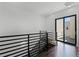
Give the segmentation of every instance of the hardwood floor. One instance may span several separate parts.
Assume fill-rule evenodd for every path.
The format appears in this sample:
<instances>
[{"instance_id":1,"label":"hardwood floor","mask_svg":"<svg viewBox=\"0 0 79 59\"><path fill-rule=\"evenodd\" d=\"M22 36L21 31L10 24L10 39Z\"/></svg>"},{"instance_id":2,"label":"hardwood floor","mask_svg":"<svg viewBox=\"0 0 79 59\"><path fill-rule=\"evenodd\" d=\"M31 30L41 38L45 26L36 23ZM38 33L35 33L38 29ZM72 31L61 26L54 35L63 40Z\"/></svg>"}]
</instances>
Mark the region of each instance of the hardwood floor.
<instances>
[{"instance_id":1,"label":"hardwood floor","mask_svg":"<svg viewBox=\"0 0 79 59\"><path fill-rule=\"evenodd\" d=\"M45 51L40 54L39 57L79 57L79 49L77 47L67 44L61 42L57 42L57 46L51 47L53 48L48 49L48 51Z\"/></svg>"}]
</instances>

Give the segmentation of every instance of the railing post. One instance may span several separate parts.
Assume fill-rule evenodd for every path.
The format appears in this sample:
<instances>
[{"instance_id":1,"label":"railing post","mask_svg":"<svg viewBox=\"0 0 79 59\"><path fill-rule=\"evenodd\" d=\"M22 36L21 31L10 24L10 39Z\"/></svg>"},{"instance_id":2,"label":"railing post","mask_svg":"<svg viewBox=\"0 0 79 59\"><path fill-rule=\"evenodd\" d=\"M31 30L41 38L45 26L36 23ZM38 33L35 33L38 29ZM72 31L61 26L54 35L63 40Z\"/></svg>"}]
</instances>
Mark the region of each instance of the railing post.
<instances>
[{"instance_id":1,"label":"railing post","mask_svg":"<svg viewBox=\"0 0 79 59\"><path fill-rule=\"evenodd\" d=\"M28 36L28 57L30 57L29 45L29 33Z\"/></svg>"},{"instance_id":2,"label":"railing post","mask_svg":"<svg viewBox=\"0 0 79 59\"><path fill-rule=\"evenodd\" d=\"M39 54L40 52L40 46L41 34L41 30L39 36L40 37L39 44Z\"/></svg>"},{"instance_id":3,"label":"railing post","mask_svg":"<svg viewBox=\"0 0 79 59\"><path fill-rule=\"evenodd\" d=\"M47 47L46 45L48 51L48 33L46 31L46 37Z\"/></svg>"}]
</instances>

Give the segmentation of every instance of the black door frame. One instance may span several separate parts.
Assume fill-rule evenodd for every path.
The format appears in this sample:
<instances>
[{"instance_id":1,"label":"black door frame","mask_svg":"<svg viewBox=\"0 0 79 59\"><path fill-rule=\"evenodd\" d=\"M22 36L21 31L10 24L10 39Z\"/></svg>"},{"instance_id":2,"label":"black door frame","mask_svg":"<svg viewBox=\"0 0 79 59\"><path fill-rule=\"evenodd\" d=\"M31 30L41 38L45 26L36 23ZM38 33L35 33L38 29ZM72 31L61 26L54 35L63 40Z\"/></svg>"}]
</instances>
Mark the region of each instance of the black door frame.
<instances>
[{"instance_id":1,"label":"black door frame","mask_svg":"<svg viewBox=\"0 0 79 59\"><path fill-rule=\"evenodd\" d=\"M66 43L73 45L75 45L76 47L77 41L77 18L76 14L72 15L71 15L58 18L55 19L55 40L58 41ZM75 16L75 44L67 42L65 42L65 23L64 18L70 17L74 16ZM59 19L63 19L63 41L57 40L57 20L61 20Z\"/></svg>"}]
</instances>

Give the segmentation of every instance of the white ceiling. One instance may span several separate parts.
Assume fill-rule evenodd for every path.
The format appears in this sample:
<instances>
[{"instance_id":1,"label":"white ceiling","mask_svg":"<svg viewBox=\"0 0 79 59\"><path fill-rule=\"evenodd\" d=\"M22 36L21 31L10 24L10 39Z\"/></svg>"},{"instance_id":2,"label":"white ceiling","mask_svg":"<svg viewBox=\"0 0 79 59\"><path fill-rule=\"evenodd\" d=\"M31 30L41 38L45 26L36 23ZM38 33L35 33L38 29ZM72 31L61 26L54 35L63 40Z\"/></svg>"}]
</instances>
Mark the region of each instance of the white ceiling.
<instances>
[{"instance_id":1,"label":"white ceiling","mask_svg":"<svg viewBox=\"0 0 79 59\"><path fill-rule=\"evenodd\" d=\"M25 11L26 13L26 11L35 13L39 15L44 15L48 14L53 13L60 10L65 8L66 6L65 7L65 2L6 2L4 3L0 2L0 7L8 8L11 9L15 9L21 12L21 11Z\"/></svg>"},{"instance_id":2,"label":"white ceiling","mask_svg":"<svg viewBox=\"0 0 79 59\"><path fill-rule=\"evenodd\" d=\"M41 3L37 2L38 3L33 2L31 3L26 3L24 4L26 7L27 10L27 6L29 10L33 12L41 15L48 14L52 12L55 12L65 7L64 3L51 2L39 2Z\"/></svg>"}]
</instances>

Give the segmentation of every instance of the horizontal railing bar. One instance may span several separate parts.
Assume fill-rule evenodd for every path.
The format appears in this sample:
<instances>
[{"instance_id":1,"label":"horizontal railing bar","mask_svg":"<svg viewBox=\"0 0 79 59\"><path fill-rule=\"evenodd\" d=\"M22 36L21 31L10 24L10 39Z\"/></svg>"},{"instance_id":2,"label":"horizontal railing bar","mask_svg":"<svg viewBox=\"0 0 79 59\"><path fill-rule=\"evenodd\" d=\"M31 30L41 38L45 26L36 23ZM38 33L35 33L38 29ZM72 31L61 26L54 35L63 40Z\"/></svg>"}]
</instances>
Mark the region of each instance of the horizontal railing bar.
<instances>
[{"instance_id":1,"label":"horizontal railing bar","mask_svg":"<svg viewBox=\"0 0 79 59\"><path fill-rule=\"evenodd\" d=\"M32 47L34 48L29 48L30 52L31 51L33 51L33 49L39 49L39 47ZM31 49L32 50L30 50L30 49Z\"/></svg>"},{"instance_id":2,"label":"horizontal railing bar","mask_svg":"<svg viewBox=\"0 0 79 59\"><path fill-rule=\"evenodd\" d=\"M31 44L28 46L32 46L35 45L35 44ZM39 43L35 43L37 44Z\"/></svg>"},{"instance_id":3,"label":"horizontal railing bar","mask_svg":"<svg viewBox=\"0 0 79 59\"><path fill-rule=\"evenodd\" d=\"M31 54L31 57L37 57L39 53L40 52L33 54Z\"/></svg>"},{"instance_id":4,"label":"horizontal railing bar","mask_svg":"<svg viewBox=\"0 0 79 59\"><path fill-rule=\"evenodd\" d=\"M34 49L36 50L30 50L30 53L32 53L40 50L38 49Z\"/></svg>"},{"instance_id":5,"label":"horizontal railing bar","mask_svg":"<svg viewBox=\"0 0 79 59\"><path fill-rule=\"evenodd\" d=\"M29 54L32 56L35 54L38 54L39 52L40 51Z\"/></svg>"},{"instance_id":6,"label":"horizontal railing bar","mask_svg":"<svg viewBox=\"0 0 79 59\"><path fill-rule=\"evenodd\" d=\"M35 57L39 55L37 54L35 54L30 56Z\"/></svg>"},{"instance_id":7,"label":"horizontal railing bar","mask_svg":"<svg viewBox=\"0 0 79 59\"><path fill-rule=\"evenodd\" d=\"M29 37L30 42L32 40L40 39L41 38L36 38L30 39Z\"/></svg>"},{"instance_id":8,"label":"horizontal railing bar","mask_svg":"<svg viewBox=\"0 0 79 59\"><path fill-rule=\"evenodd\" d=\"M44 33L32 33L28 35L33 35L42 34L46 34Z\"/></svg>"},{"instance_id":9,"label":"horizontal railing bar","mask_svg":"<svg viewBox=\"0 0 79 59\"><path fill-rule=\"evenodd\" d=\"M24 57L28 57L28 55L23 55L25 56L21 56Z\"/></svg>"},{"instance_id":10,"label":"horizontal railing bar","mask_svg":"<svg viewBox=\"0 0 79 59\"><path fill-rule=\"evenodd\" d=\"M1 40L0 41L1 42L11 41L16 40L26 39L28 37L23 37L25 38L17 38L13 39Z\"/></svg>"},{"instance_id":11,"label":"horizontal railing bar","mask_svg":"<svg viewBox=\"0 0 79 59\"><path fill-rule=\"evenodd\" d=\"M23 51L26 51L26 49L16 52L6 55L6 56L10 56ZM27 52L28 54L28 51Z\"/></svg>"},{"instance_id":12,"label":"horizontal railing bar","mask_svg":"<svg viewBox=\"0 0 79 59\"><path fill-rule=\"evenodd\" d=\"M34 41L39 41L41 39L35 39L37 40L32 39L34 40L29 40L29 42Z\"/></svg>"},{"instance_id":13,"label":"horizontal railing bar","mask_svg":"<svg viewBox=\"0 0 79 59\"><path fill-rule=\"evenodd\" d=\"M28 34L23 34L17 35L13 35L1 36L0 37L1 38L13 37L22 36L33 35L42 34L46 34L44 33L30 33Z\"/></svg>"},{"instance_id":14,"label":"horizontal railing bar","mask_svg":"<svg viewBox=\"0 0 79 59\"><path fill-rule=\"evenodd\" d=\"M23 46L25 47L22 47L15 49L7 51L0 53L1 54L3 54L11 52L19 49L26 48L28 46Z\"/></svg>"},{"instance_id":15,"label":"horizontal railing bar","mask_svg":"<svg viewBox=\"0 0 79 59\"><path fill-rule=\"evenodd\" d=\"M40 46L34 47L36 46L31 46L28 48L36 48Z\"/></svg>"},{"instance_id":16,"label":"horizontal railing bar","mask_svg":"<svg viewBox=\"0 0 79 59\"><path fill-rule=\"evenodd\" d=\"M30 53L30 55L35 54L40 52L38 51L34 51L36 52Z\"/></svg>"},{"instance_id":17,"label":"horizontal railing bar","mask_svg":"<svg viewBox=\"0 0 79 59\"><path fill-rule=\"evenodd\" d=\"M23 54L26 54L28 52L24 52L20 54L13 57L17 57Z\"/></svg>"},{"instance_id":18,"label":"horizontal railing bar","mask_svg":"<svg viewBox=\"0 0 79 59\"><path fill-rule=\"evenodd\" d=\"M40 37L38 36L30 36L29 38Z\"/></svg>"},{"instance_id":19,"label":"horizontal railing bar","mask_svg":"<svg viewBox=\"0 0 79 59\"><path fill-rule=\"evenodd\" d=\"M39 42L39 40L37 41L30 41L29 43Z\"/></svg>"},{"instance_id":20,"label":"horizontal railing bar","mask_svg":"<svg viewBox=\"0 0 79 59\"><path fill-rule=\"evenodd\" d=\"M31 47L36 46L34 45L30 46L28 47Z\"/></svg>"},{"instance_id":21,"label":"horizontal railing bar","mask_svg":"<svg viewBox=\"0 0 79 59\"><path fill-rule=\"evenodd\" d=\"M18 48L21 48L21 47L26 47L26 50L27 50L28 46L27 47L26 46L19 46L20 47L10 48L10 49L2 50L0 53L6 52L6 51L11 51L11 52L8 53L15 52L15 51L18 51L23 49L18 49ZM15 49L18 49L18 50L15 50ZM15 51L13 51L14 49ZM25 48L22 48L25 49ZM11 51L12 50L12 51Z\"/></svg>"},{"instance_id":22,"label":"horizontal railing bar","mask_svg":"<svg viewBox=\"0 0 79 59\"><path fill-rule=\"evenodd\" d=\"M39 43L37 42L35 43L29 44L29 46L35 45Z\"/></svg>"},{"instance_id":23,"label":"horizontal railing bar","mask_svg":"<svg viewBox=\"0 0 79 59\"><path fill-rule=\"evenodd\" d=\"M18 43L16 44L7 45L3 46L0 46L0 48L9 47L17 45L23 44L25 43ZM26 44L27 44L27 43L26 42Z\"/></svg>"},{"instance_id":24,"label":"horizontal railing bar","mask_svg":"<svg viewBox=\"0 0 79 59\"><path fill-rule=\"evenodd\" d=\"M29 34L24 34L20 35L12 35L4 36L0 36L0 38L4 38L13 37L23 36L27 36Z\"/></svg>"},{"instance_id":25,"label":"horizontal railing bar","mask_svg":"<svg viewBox=\"0 0 79 59\"><path fill-rule=\"evenodd\" d=\"M19 46L17 47L24 45L26 45L26 42L25 44L21 44L17 45L4 48L0 49L0 51L3 50L13 48Z\"/></svg>"},{"instance_id":26,"label":"horizontal railing bar","mask_svg":"<svg viewBox=\"0 0 79 59\"><path fill-rule=\"evenodd\" d=\"M15 44L27 41L28 40L24 40L24 41L15 42L6 44L7 43L0 45L1 46L10 45L11 44ZM28 44L28 43L27 42L27 44Z\"/></svg>"},{"instance_id":27,"label":"horizontal railing bar","mask_svg":"<svg viewBox=\"0 0 79 59\"><path fill-rule=\"evenodd\" d=\"M29 42L35 41L39 41L41 39L36 39L38 40L29 40Z\"/></svg>"},{"instance_id":28,"label":"horizontal railing bar","mask_svg":"<svg viewBox=\"0 0 79 59\"><path fill-rule=\"evenodd\" d=\"M32 51L39 50L39 48L37 48L29 50L31 54Z\"/></svg>"},{"instance_id":29,"label":"horizontal railing bar","mask_svg":"<svg viewBox=\"0 0 79 59\"><path fill-rule=\"evenodd\" d=\"M20 54L23 54L17 57L20 57L25 54L28 55L27 51L19 52L20 53L14 54L14 55L10 55L14 57ZM26 52L26 53L24 53L24 52ZM23 53L24 53L24 54Z\"/></svg>"},{"instance_id":30,"label":"horizontal railing bar","mask_svg":"<svg viewBox=\"0 0 79 59\"><path fill-rule=\"evenodd\" d=\"M20 57L27 57L29 56L25 54L21 54L23 55L20 55ZM18 55L18 57L19 57L19 56Z\"/></svg>"}]
</instances>

